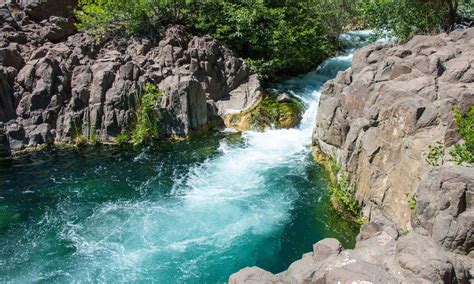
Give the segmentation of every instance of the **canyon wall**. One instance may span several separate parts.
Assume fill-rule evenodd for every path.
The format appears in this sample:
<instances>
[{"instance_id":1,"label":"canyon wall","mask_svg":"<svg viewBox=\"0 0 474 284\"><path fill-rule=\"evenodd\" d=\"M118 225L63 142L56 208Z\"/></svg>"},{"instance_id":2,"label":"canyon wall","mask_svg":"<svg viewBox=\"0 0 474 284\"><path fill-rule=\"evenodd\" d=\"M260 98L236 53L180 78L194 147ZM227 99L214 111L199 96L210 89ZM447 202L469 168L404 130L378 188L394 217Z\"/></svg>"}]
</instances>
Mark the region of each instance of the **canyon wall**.
<instances>
[{"instance_id":1,"label":"canyon wall","mask_svg":"<svg viewBox=\"0 0 474 284\"><path fill-rule=\"evenodd\" d=\"M344 250L337 239L325 239L314 245L312 252L306 254L282 273L273 274L256 267L246 268L230 276L229 283L352 283L356 282L381 283L469 283L474 261L474 167L470 165L457 165L449 160L449 152L454 144L462 141L454 120L453 109L458 108L464 114L474 103L474 28L433 36L416 36L406 44L393 46L371 45L363 48L354 55L352 68L338 74L336 78L326 83L323 89L312 143L325 155L335 160L349 180L349 188L353 189L355 198L363 208L363 214L369 222L362 226L354 249ZM443 145L444 164L432 165L425 159L431 145L439 145Z\"/></svg>"}]
</instances>

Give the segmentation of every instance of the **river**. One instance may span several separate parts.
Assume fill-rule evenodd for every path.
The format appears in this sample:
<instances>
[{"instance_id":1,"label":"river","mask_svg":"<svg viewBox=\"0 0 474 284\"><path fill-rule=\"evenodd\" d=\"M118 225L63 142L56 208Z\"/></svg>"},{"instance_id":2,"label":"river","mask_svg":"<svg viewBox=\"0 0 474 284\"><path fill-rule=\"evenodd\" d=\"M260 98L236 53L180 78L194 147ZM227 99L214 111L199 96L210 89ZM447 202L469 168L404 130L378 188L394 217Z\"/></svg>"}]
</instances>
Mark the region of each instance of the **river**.
<instances>
[{"instance_id":1,"label":"river","mask_svg":"<svg viewBox=\"0 0 474 284\"><path fill-rule=\"evenodd\" d=\"M143 282L152 281L160 283L212 283L226 281L230 274L244 267L256 265L276 273L282 271L293 261L312 248L312 244L326 237L338 237L347 248L353 246L358 228L339 218L331 209L323 170L312 161L310 147L321 87L326 81L350 66L353 52L365 43L368 32L354 32L343 36L348 45L345 53L324 62L316 70L273 86L273 90L289 92L301 100L306 109L299 127L292 129L237 133L227 130L204 137L152 147L139 152L104 147L92 150L69 150L51 149L0 161L0 281L25 282L47 281L52 282Z\"/></svg>"}]
</instances>

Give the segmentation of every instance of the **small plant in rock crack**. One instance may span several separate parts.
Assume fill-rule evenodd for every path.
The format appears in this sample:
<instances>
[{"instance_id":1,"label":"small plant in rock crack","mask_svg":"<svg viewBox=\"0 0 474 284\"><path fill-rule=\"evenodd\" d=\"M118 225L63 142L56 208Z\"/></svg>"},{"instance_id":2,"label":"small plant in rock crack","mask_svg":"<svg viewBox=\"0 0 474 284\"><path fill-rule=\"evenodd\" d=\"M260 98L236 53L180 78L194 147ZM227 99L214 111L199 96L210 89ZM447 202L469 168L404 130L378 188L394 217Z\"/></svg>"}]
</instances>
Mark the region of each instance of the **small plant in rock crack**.
<instances>
[{"instance_id":1,"label":"small plant in rock crack","mask_svg":"<svg viewBox=\"0 0 474 284\"><path fill-rule=\"evenodd\" d=\"M427 162L427 163L433 167L441 166L444 162L443 158L444 154L444 145L442 142L438 141L435 145L428 145L428 152L425 152L424 155Z\"/></svg>"},{"instance_id":2,"label":"small plant in rock crack","mask_svg":"<svg viewBox=\"0 0 474 284\"><path fill-rule=\"evenodd\" d=\"M413 212L417 211L416 210L417 201L415 195L408 193L406 194L407 200L407 202L411 211Z\"/></svg>"},{"instance_id":3,"label":"small plant in rock crack","mask_svg":"<svg viewBox=\"0 0 474 284\"><path fill-rule=\"evenodd\" d=\"M455 144L450 152L453 161L458 164L469 163L474 163L474 106L470 106L468 110L464 116L461 112L460 109L456 108L453 110L454 114L454 117L458 131L464 139L464 143L459 143Z\"/></svg>"},{"instance_id":4,"label":"small plant in rock crack","mask_svg":"<svg viewBox=\"0 0 474 284\"><path fill-rule=\"evenodd\" d=\"M145 88L145 92L140 100L140 104L137 111L137 119L135 127L132 132L131 137L134 145L139 145L144 143L158 138L158 131L157 116L155 108L161 100L164 94L157 86L150 84L146 84Z\"/></svg>"}]
</instances>

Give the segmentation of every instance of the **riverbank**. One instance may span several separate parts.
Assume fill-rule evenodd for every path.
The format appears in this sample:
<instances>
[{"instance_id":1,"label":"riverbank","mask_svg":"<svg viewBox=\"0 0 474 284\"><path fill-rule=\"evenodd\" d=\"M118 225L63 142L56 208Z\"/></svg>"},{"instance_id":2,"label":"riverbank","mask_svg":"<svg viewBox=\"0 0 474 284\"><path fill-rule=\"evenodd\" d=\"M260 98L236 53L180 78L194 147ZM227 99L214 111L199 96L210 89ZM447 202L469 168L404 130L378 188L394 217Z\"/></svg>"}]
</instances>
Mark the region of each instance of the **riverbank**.
<instances>
[{"instance_id":1,"label":"riverbank","mask_svg":"<svg viewBox=\"0 0 474 284\"><path fill-rule=\"evenodd\" d=\"M455 148L469 147L472 125L465 127L463 121L470 123L474 105L473 56L474 28L433 36L417 36L404 45L387 46L371 45L363 48L354 55L352 68L340 73L323 87L312 142L345 173L344 179L352 194L352 200L362 208L361 213L369 222L361 227L355 249L344 249L336 239L326 239L315 244L312 250L281 273L273 274L256 267L244 269L230 277L230 283L272 283L341 282L366 281L376 283L409 283L413 282L466 283L470 281L474 261L472 256L474 219L474 209L471 196L474 185L473 167L468 158L459 161Z\"/></svg>"}]
</instances>

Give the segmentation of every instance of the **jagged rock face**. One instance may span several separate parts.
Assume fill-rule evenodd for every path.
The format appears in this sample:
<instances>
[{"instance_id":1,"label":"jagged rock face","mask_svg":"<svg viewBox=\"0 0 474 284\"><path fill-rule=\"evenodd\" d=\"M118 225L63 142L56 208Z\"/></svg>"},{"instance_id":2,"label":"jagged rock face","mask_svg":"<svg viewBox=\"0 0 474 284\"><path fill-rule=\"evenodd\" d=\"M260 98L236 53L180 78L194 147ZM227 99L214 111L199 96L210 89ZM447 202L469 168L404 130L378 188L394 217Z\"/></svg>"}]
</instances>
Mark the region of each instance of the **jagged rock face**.
<instances>
[{"instance_id":1,"label":"jagged rock face","mask_svg":"<svg viewBox=\"0 0 474 284\"><path fill-rule=\"evenodd\" d=\"M417 206L416 207L416 216L412 220L413 227L422 234L432 237L435 242L446 249L457 253L466 255L472 252L474 247L474 169L472 168L457 166L444 166L436 169L423 178L418 187L416 193Z\"/></svg>"},{"instance_id":2,"label":"jagged rock face","mask_svg":"<svg viewBox=\"0 0 474 284\"><path fill-rule=\"evenodd\" d=\"M352 68L338 74L335 79L324 85L313 140L325 153L336 158L350 177L350 184L356 188L356 198L365 205L365 214L368 218L379 213L386 215L400 227L410 227L410 219L411 215L406 196L415 192L420 177L427 173L430 168L422 155L428 151L428 145L440 141L448 147L457 142L460 138L456 131L452 109L458 106L463 112L474 103L474 29L454 31L451 35L442 34L435 36L417 36L404 45L394 46L367 46L354 55Z\"/></svg>"},{"instance_id":3,"label":"jagged rock face","mask_svg":"<svg viewBox=\"0 0 474 284\"><path fill-rule=\"evenodd\" d=\"M27 1L21 5L26 9L22 10L16 5L0 5L0 17L8 20L2 22L0 37L0 115L1 128L8 142L6 147L13 150L55 141L72 142L75 136L82 135L87 138L94 135L101 141L110 141L123 131L133 128L135 112L147 82L156 85L166 93L157 109L161 135L186 135L210 126L223 123L223 117L228 113L245 110L260 99L260 84L256 76L244 62L209 36L199 37L189 36L182 26L169 27L160 42L154 42L145 38L117 39L101 42L86 34L76 32L68 15L56 5L66 1ZM32 9L46 9L51 5L51 11L58 10L59 17L53 14L41 22L32 21L30 16L24 16Z\"/></svg>"},{"instance_id":4,"label":"jagged rock face","mask_svg":"<svg viewBox=\"0 0 474 284\"><path fill-rule=\"evenodd\" d=\"M469 283L474 263L473 247L474 243L474 170L473 166L444 165L433 168L427 164L423 156L429 145L440 140L449 146L460 140L453 118L452 109L458 106L463 112L474 103L474 28L436 36L419 36L404 45L387 47L374 45L363 48L354 57L353 67L339 74L324 86L313 139L315 144L328 155L335 157L351 176L351 184L355 186L358 199L366 205L365 212L370 222L362 226L354 250L343 250L336 239L325 239L314 245L312 252L303 255L302 259L291 264L288 270L276 275L256 267L245 268L229 277L229 283L458 283ZM408 205L406 193L415 194L416 208L412 212Z\"/></svg>"},{"instance_id":5,"label":"jagged rock face","mask_svg":"<svg viewBox=\"0 0 474 284\"><path fill-rule=\"evenodd\" d=\"M245 268L230 276L229 282L234 284L247 283L397 283L469 283L469 265L458 258L454 254L443 249L431 238L413 231L401 237L393 224L386 219L381 218L362 226L355 249L351 250L343 250L341 244L335 239L325 239L315 244L312 252L303 255L302 259L291 264L287 270L277 274L273 274L257 267Z\"/></svg>"}]
</instances>

